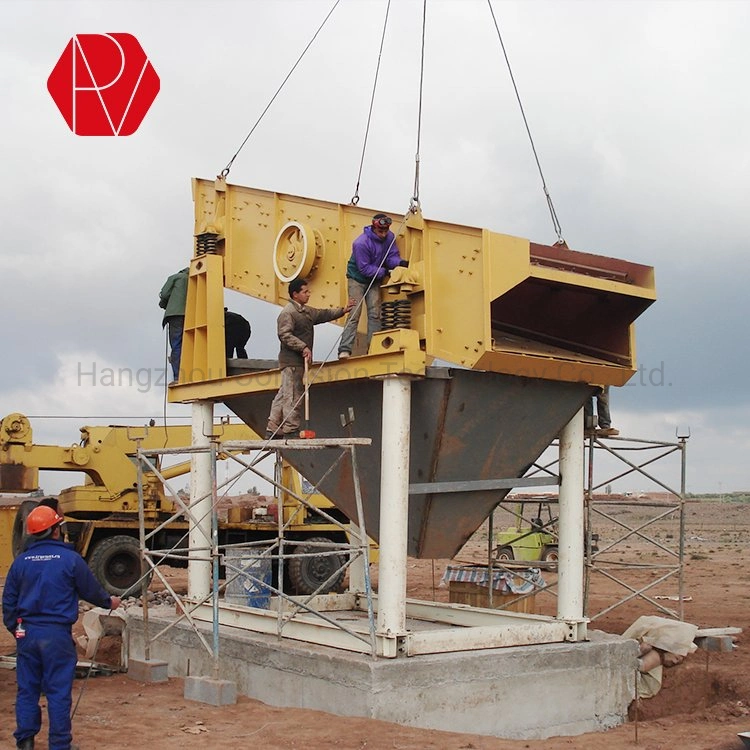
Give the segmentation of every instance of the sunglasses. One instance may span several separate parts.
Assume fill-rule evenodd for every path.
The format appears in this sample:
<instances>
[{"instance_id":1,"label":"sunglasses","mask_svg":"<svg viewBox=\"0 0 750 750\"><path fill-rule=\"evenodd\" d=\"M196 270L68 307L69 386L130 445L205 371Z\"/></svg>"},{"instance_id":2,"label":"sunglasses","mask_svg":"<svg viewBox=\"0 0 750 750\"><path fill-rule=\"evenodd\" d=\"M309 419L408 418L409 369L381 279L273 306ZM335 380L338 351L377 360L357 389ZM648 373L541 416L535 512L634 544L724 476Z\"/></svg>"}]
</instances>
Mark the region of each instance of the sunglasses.
<instances>
[{"instance_id":1,"label":"sunglasses","mask_svg":"<svg viewBox=\"0 0 750 750\"><path fill-rule=\"evenodd\" d=\"M380 228L387 228L392 224L392 220L388 217L380 218L373 220L373 225Z\"/></svg>"}]
</instances>

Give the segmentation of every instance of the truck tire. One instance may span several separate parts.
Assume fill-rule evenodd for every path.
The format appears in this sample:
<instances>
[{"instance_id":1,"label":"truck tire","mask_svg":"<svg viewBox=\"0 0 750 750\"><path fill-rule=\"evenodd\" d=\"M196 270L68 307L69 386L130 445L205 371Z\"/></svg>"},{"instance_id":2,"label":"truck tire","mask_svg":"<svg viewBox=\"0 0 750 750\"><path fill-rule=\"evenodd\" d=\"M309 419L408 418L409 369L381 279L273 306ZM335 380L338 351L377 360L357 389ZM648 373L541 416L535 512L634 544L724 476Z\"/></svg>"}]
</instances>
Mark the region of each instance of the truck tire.
<instances>
[{"instance_id":1,"label":"truck tire","mask_svg":"<svg viewBox=\"0 0 750 750\"><path fill-rule=\"evenodd\" d=\"M514 556L513 551L511 546L505 546L498 548L495 555L495 559L498 561L510 561L514 560Z\"/></svg>"},{"instance_id":2,"label":"truck tire","mask_svg":"<svg viewBox=\"0 0 750 750\"><path fill-rule=\"evenodd\" d=\"M140 595L140 587L128 592L141 578L141 564L140 545L138 539L125 535L118 535L104 538L94 546L87 559L90 568L103 587L112 595L121 596L126 592L130 595L136 596ZM150 581L151 576L150 571L146 583Z\"/></svg>"},{"instance_id":3,"label":"truck tire","mask_svg":"<svg viewBox=\"0 0 750 750\"><path fill-rule=\"evenodd\" d=\"M38 502L33 500L24 500L18 509L14 519L12 533L12 553L14 558L23 551L30 535L26 534L26 520L30 512L37 506Z\"/></svg>"},{"instance_id":4,"label":"truck tire","mask_svg":"<svg viewBox=\"0 0 750 750\"><path fill-rule=\"evenodd\" d=\"M318 593L327 593L337 590L344 578L345 572L344 567L346 560L343 554L337 555L323 555L312 557L294 557L290 559L288 569L289 579L296 594L303 595L311 594L335 572L339 572L326 587ZM313 546L303 543L295 547L295 552L306 553L332 550L321 546ZM323 543L332 541L326 537L314 537L307 540L310 542Z\"/></svg>"},{"instance_id":5,"label":"truck tire","mask_svg":"<svg viewBox=\"0 0 750 750\"><path fill-rule=\"evenodd\" d=\"M553 563L557 564L559 560L559 553L557 545L550 545L545 548L543 552L541 557L541 561Z\"/></svg>"}]
</instances>

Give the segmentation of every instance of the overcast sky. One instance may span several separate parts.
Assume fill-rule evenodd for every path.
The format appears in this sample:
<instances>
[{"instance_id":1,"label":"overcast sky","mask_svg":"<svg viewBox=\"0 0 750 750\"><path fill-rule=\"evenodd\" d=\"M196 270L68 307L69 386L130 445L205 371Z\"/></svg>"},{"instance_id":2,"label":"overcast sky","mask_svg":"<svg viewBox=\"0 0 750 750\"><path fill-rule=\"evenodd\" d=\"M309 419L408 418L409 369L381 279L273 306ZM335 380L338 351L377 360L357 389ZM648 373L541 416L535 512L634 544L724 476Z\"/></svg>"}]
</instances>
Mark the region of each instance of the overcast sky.
<instances>
[{"instance_id":1,"label":"overcast sky","mask_svg":"<svg viewBox=\"0 0 750 750\"><path fill-rule=\"evenodd\" d=\"M157 294L166 276L187 265L192 248L191 176L213 178L227 164L333 3L314 0L135 2L5 1L0 49L2 194L3 366L0 370L0 415L16 411L32 415L36 442L75 443L80 424L159 418L164 409L164 387L155 383L166 353ZM688 491L750 490L750 398L746 384L749 360L746 342L750 174L748 75L750 71L750 2L497 2L493 4L564 236L570 247L656 266L658 301L636 324L639 373L628 386L612 391L613 422L625 436L668 441L689 428ZM421 199L425 217L479 226L549 244L556 240L530 147L485 0L428 0L421 155ZM232 167L229 182L345 203L353 195L386 1L343 0ZM73 34L127 32L138 37L161 79L161 91L137 133L128 137L80 137L71 133L46 90L47 77ZM422 2L393 0L360 195L362 204L401 215L408 205L414 177ZM227 303L252 321L251 355L274 358L278 349L274 324L277 308L229 295ZM112 386L101 382L104 368L130 368L140 381ZM318 359L326 354L333 338L322 335L315 346ZM169 405L166 414L189 417L189 408ZM51 478L44 483L49 492L71 483ZM616 486L637 490L644 482L632 478Z\"/></svg>"}]
</instances>

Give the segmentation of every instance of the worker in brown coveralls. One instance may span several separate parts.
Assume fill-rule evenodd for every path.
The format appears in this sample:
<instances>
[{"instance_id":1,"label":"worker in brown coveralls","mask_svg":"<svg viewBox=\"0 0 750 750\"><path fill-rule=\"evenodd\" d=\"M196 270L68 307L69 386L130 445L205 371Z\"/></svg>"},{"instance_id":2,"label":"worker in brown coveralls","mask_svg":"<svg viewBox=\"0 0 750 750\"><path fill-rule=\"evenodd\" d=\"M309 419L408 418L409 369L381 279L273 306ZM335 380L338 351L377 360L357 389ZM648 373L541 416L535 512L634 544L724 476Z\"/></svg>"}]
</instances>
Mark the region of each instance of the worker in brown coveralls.
<instances>
[{"instance_id":1,"label":"worker in brown coveralls","mask_svg":"<svg viewBox=\"0 0 750 750\"><path fill-rule=\"evenodd\" d=\"M303 378L305 360L309 364L312 360L312 354L315 325L340 318L352 309L354 302L349 299L347 306L322 310L307 306L311 293L305 278L296 278L291 281L288 288L290 300L278 316L277 329L280 342L279 363L282 379L281 386L272 403L266 431L266 439L284 439L299 436L304 388Z\"/></svg>"}]
</instances>

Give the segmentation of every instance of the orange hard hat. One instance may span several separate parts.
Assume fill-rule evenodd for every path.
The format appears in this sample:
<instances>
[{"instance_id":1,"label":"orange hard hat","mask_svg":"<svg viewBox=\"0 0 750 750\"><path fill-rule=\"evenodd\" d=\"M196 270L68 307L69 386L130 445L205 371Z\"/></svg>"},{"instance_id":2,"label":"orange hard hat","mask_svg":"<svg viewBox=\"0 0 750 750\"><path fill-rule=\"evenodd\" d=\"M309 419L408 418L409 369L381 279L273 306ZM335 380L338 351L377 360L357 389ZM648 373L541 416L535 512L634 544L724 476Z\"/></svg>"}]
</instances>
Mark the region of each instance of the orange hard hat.
<instances>
[{"instance_id":1,"label":"orange hard hat","mask_svg":"<svg viewBox=\"0 0 750 750\"><path fill-rule=\"evenodd\" d=\"M27 533L34 535L39 534L63 522L64 519L51 507L40 505L33 509L29 514L26 520Z\"/></svg>"}]
</instances>

